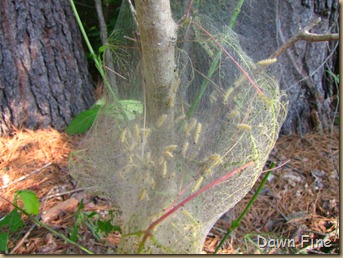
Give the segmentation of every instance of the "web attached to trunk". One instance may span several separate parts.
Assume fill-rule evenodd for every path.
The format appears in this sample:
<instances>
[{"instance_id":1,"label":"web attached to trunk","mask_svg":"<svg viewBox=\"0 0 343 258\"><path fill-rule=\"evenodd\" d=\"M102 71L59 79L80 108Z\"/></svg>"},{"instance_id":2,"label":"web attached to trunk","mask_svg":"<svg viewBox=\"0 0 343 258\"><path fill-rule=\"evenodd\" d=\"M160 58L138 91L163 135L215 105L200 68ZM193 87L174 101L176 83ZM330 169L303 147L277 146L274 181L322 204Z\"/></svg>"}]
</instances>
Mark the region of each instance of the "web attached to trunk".
<instances>
[{"instance_id":1,"label":"web attached to trunk","mask_svg":"<svg viewBox=\"0 0 343 258\"><path fill-rule=\"evenodd\" d=\"M107 92L104 97L105 102L92 128L73 155L70 165L72 174L82 186L88 187L91 192L109 198L122 212L122 223L123 237L119 249L119 253L199 253L206 236L216 221L239 201L252 187L259 176L271 150L276 142L280 128L286 116L287 105L284 94L280 90L276 78L271 75L271 64L276 60L266 60L262 62L250 59L240 47L240 39L234 31L228 27L229 21L221 17L226 10L231 10L231 17L234 5L223 1L194 1L190 17L183 17L189 5L183 5L183 1L172 1L174 19L179 22L176 57L178 79L173 86L169 104L174 110L173 114L164 114L153 124L148 124L142 108L144 104L144 89L140 70L142 65L137 30L129 7L125 0L116 27L108 41L108 46L115 60L116 72L121 75L116 77L115 87L119 98L128 101L120 102ZM186 202L176 210L175 207L198 191L235 170L240 171ZM161 141L152 137L163 128L164 122L173 120L173 127L168 130L169 135ZM171 210L172 212L147 232L148 227ZM152 154L153 144L158 144L161 152L157 154ZM254 165L241 170L240 168L250 162Z\"/></svg>"}]
</instances>

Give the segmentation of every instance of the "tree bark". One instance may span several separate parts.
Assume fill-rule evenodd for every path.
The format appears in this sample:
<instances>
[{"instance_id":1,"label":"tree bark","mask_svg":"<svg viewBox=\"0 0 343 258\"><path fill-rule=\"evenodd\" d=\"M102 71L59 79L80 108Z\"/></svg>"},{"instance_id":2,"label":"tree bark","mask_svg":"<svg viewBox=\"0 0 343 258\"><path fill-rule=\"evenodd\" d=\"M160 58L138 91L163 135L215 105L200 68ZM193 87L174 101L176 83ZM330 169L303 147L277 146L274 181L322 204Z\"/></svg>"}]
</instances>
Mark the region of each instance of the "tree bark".
<instances>
[{"instance_id":1,"label":"tree bark","mask_svg":"<svg viewBox=\"0 0 343 258\"><path fill-rule=\"evenodd\" d=\"M338 41L324 42L317 42L299 41L278 58L281 77L280 82L282 89L286 91L290 104L287 118L280 133L285 134L297 133L302 134L312 131L322 131L331 127L332 120L331 112L334 98L337 93L336 87L326 71L329 69L338 74ZM322 21L310 31L319 34L338 33L338 0L319 0L275 1L263 0L259 1L245 1L235 26L234 30L243 35L245 41L244 46L248 54L257 60L261 60L261 50L264 58L269 56L289 39L297 34L299 30L305 27L319 16ZM255 51L252 46L258 44L259 51Z\"/></svg>"},{"instance_id":2,"label":"tree bark","mask_svg":"<svg viewBox=\"0 0 343 258\"><path fill-rule=\"evenodd\" d=\"M150 0L142 1L138 0L136 4L138 27L140 35L140 39L142 54L142 74L144 86L146 115L147 123L151 125L158 123L162 116L166 116L165 121L160 130L155 131L153 137L154 141L151 145L155 148L152 152L154 155L160 153L161 143L167 143L174 140L171 132L174 125L174 121L173 116L174 108L171 102L175 96L172 85L176 82L177 76L175 61L175 47L177 35L176 34L177 25L172 18L170 4L169 0L154 1Z\"/></svg>"},{"instance_id":3,"label":"tree bark","mask_svg":"<svg viewBox=\"0 0 343 258\"><path fill-rule=\"evenodd\" d=\"M1 108L0 133L7 133L13 124L17 128L23 127L31 129L36 129L51 126L59 130L64 129L74 117L82 111L90 107L94 100L92 94L92 87L87 68L87 64L81 44L80 34L71 9L67 0L56 1L28 0L2 0L1 4L0 29L0 104Z\"/></svg>"}]
</instances>

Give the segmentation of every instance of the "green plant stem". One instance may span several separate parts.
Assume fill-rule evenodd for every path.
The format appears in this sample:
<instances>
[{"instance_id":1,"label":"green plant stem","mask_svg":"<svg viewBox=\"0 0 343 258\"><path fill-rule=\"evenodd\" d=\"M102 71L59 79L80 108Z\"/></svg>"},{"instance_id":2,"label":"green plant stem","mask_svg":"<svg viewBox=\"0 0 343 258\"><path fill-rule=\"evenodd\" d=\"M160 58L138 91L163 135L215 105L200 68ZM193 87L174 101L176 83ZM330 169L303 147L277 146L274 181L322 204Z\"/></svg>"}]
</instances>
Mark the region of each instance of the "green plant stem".
<instances>
[{"instance_id":1,"label":"green plant stem","mask_svg":"<svg viewBox=\"0 0 343 258\"><path fill-rule=\"evenodd\" d=\"M85 252L89 254L94 254L94 253L86 248L75 242L71 240L64 235L58 232L49 226L43 223L37 219L33 217L24 210L15 204L0 195L0 198L11 204L13 206L18 210L28 217L30 220L38 226L43 227L52 233L61 238L67 242L73 245L74 245Z\"/></svg>"},{"instance_id":2,"label":"green plant stem","mask_svg":"<svg viewBox=\"0 0 343 258\"><path fill-rule=\"evenodd\" d=\"M240 14L241 8L244 2L244 0L239 0L237 3L235 8L234 9L233 14L230 20L229 25L230 28L233 28L234 24L235 24L239 14Z\"/></svg>"},{"instance_id":3,"label":"green plant stem","mask_svg":"<svg viewBox=\"0 0 343 258\"><path fill-rule=\"evenodd\" d=\"M271 173L271 171L268 171L262 180L258 188L253 196L249 202L244 210L237 219L233 221L231 226L219 244L215 250L214 254L216 254L222 246L229 236L233 230L235 230L239 225L241 221L245 215L251 207L261 191L266 182L268 178ZM269 169L273 169L275 167L275 163L273 161Z\"/></svg>"},{"instance_id":4,"label":"green plant stem","mask_svg":"<svg viewBox=\"0 0 343 258\"><path fill-rule=\"evenodd\" d=\"M209 81L206 79L205 79L201 86L200 90L186 115L188 119L193 114L196 108L197 108L202 97L207 88ZM214 73L217 69L221 55L221 51L219 51L219 52L216 56L208 72L207 77L211 79Z\"/></svg>"},{"instance_id":5,"label":"green plant stem","mask_svg":"<svg viewBox=\"0 0 343 258\"><path fill-rule=\"evenodd\" d=\"M113 90L105 74L104 69L103 69L101 60L97 57L89 40L86 32L84 28L81 20L78 13L73 0L70 0L70 3L75 16L80 29L87 46L90 52L90 54L92 58L95 63L95 65L104 81L104 83L107 89L111 94L115 100L117 100L117 96L115 92Z\"/></svg>"},{"instance_id":6,"label":"green plant stem","mask_svg":"<svg viewBox=\"0 0 343 258\"><path fill-rule=\"evenodd\" d=\"M73 0L70 0L70 3L80 29L85 41L97 68L102 78L103 78L105 87L110 95L112 96L114 102L121 113L125 119L125 120L129 120L125 112L119 102L119 100L116 93L113 89L106 75L102 65L102 61L100 59L95 53L89 40L84 28L81 20L79 16ZM97 114L99 113L98 111Z\"/></svg>"}]
</instances>

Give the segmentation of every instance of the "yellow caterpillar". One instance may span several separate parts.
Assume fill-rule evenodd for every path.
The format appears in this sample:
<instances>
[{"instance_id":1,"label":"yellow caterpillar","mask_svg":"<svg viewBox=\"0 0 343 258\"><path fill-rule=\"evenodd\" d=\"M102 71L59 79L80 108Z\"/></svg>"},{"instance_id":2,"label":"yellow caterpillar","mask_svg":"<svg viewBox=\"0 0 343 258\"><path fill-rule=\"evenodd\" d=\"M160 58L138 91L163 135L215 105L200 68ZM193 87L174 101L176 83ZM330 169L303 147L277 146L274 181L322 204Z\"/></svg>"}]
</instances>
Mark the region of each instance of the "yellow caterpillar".
<instances>
[{"instance_id":1,"label":"yellow caterpillar","mask_svg":"<svg viewBox=\"0 0 343 258\"><path fill-rule=\"evenodd\" d=\"M121 133L120 138L120 140L123 144L126 139L127 128L125 128Z\"/></svg>"},{"instance_id":2,"label":"yellow caterpillar","mask_svg":"<svg viewBox=\"0 0 343 258\"><path fill-rule=\"evenodd\" d=\"M233 110L228 114L227 118L230 119L231 119L239 115L240 114L239 111L235 110Z\"/></svg>"},{"instance_id":3,"label":"yellow caterpillar","mask_svg":"<svg viewBox=\"0 0 343 258\"><path fill-rule=\"evenodd\" d=\"M226 104L234 88L235 87L230 87L226 92L224 95L224 104Z\"/></svg>"},{"instance_id":4,"label":"yellow caterpillar","mask_svg":"<svg viewBox=\"0 0 343 258\"><path fill-rule=\"evenodd\" d=\"M170 145L164 148L166 149L163 150L168 151L174 151L177 147L177 145Z\"/></svg>"},{"instance_id":5,"label":"yellow caterpillar","mask_svg":"<svg viewBox=\"0 0 343 258\"><path fill-rule=\"evenodd\" d=\"M202 128L202 124L200 122L199 124L198 122L197 127L195 131L194 138L194 143L197 144L199 139Z\"/></svg>"},{"instance_id":6,"label":"yellow caterpillar","mask_svg":"<svg viewBox=\"0 0 343 258\"><path fill-rule=\"evenodd\" d=\"M271 58L269 59L262 60L257 62L258 65L263 66L268 66L278 61L277 60L276 58Z\"/></svg>"},{"instance_id":7,"label":"yellow caterpillar","mask_svg":"<svg viewBox=\"0 0 343 258\"><path fill-rule=\"evenodd\" d=\"M172 89L173 93L176 93L180 84L181 81L180 78L177 78L173 85L172 84Z\"/></svg>"},{"instance_id":8,"label":"yellow caterpillar","mask_svg":"<svg viewBox=\"0 0 343 258\"><path fill-rule=\"evenodd\" d=\"M160 116L156 123L156 127L159 128L161 125L162 127L162 125L165 121L167 117L167 116L168 115L164 114Z\"/></svg>"},{"instance_id":9,"label":"yellow caterpillar","mask_svg":"<svg viewBox=\"0 0 343 258\"><path fill-rule=\"evenodd\" d=\"M169 96L168 101L168 107L173 107L174 105L175 97L173 96Z\"/></svg>"},{"instance_id":10,"label":"yellow caterpillar","mask_svg":"<svg viewBox=\"0 0 343 258\"><path fill-rule=\"evenodd\" d=\"M236 127L241 130L250 131L251 130L251 126L246 124L241 123L240 125L239 123Z\"/></svg>"},{"instance_id":11,"label":"yellow caterpillar","mask_svg":"<svg viewBox=\"0 0 343 258\"><path fill-rule=\"evenodd\" d=\"M189 142L185 142L182 148L182 149L181 153L183 158L186 158L186 154L189 144Z\"/></svg>"},{"instance_id":12,"label":"yellow caterpillar","mask_svg":"<svg viewBox=\"0 0 343 258\"><path fill-rule=\"evenodd\" d=\"M200 186L204 178L203 176L200 176L196 182L193 188L192 187L192 192L196 191Z\"/></svg>"},{"instance_id":13,"label":"yellow caterpillar","mask_svg":"<svg viewBox=\"0 0 343 258\"><path fill-rule=\"evenodd\" d=\"M167 164L165 160L163 163L162 174L162 176L164 179L167 173Z\"/></svg>"},{"instance_id":14,"label":"yellow caterpillar","mask_svg":"<svg viewBox=\"0 0 343 258\"><path fill-rule=\"evenodd\" d=\"M150 136L151 132L150 128L143 128L141 129L143 132L143 138L144 142L147 142L148 137Z\"/></svg>"},{"instance_id":15,"label":"yellow caterpillar","mask_svg":"<svg viewBox=\"0 0 343 258\"><path fill-rule=\"evenodd\" d=\"M186 115L182 115L180 116L175 119L175 123L181 120L186 118Z\"/></svg>"},{"instance_id":16,"label":"yellow caterpillar","mask_svg":"<svg viewBox=\"0 0 343 258\"><path fill-rule=\"evenodd\" d=\"M185 130L185 134L188 135L189 135L190 131L193 129L197 122L197 119L193 118L191 124L188 125L186 122Z\"/></svg>"},{"instance_id":17,"label":"yellow caterpillar","mask_svg":"<svg viewBox=\"0 0 343 258\"><path fill-rule=\"evenodd\" d=\"M147 197L146 189L145 188L143 189L142 190L139 197L139 201L141 201Z\"/></svg>"},{"instance_id":18,"label":"yellow caterpillar","mask_svg":"<svg viewBox=\"0 0 343 258\"><path fill-rule=\"evenodd\" d=\"M140 130L137 124L135 124L135 138L138 143L140 140Z\"/></svg>"}]
</instances>

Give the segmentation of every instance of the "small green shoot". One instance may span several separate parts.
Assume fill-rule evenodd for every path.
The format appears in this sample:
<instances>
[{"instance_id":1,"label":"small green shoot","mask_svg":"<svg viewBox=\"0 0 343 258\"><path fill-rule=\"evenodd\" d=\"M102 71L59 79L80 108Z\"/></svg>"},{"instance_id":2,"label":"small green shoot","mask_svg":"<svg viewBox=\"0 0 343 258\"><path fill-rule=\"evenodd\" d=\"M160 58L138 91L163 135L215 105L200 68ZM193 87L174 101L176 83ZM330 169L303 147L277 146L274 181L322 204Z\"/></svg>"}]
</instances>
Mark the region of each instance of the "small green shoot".
<instances>
[{"instance_id":1,"label":"small green shoot","mask_svg":"<svg viewBox=\"0 0 343 258\"><path fill-rule=\"evenodd\" d=\"M99 214L95 212L89 212L83 211L84 207L83 201L81 201L78 206L78 208L74 215L76 220L73 226L69 231L70 235L70 239L76 242L79 237L79 229L83 226L87 227L92 233L95 238L100 242L103 238L102 232L106 235L112 232L117 231L121 232L120 227L116 225L112 225L111 221L113 220L114 216L113 212L109 211L110 219L108 220L103 220L99 218Z\"/></svg>"},{"instance_id":2,"label":"small green shoot","mask_svg":"<svg viewBox=\"0 0 343 258\"><path fill-rule=\"evenodd\" d=\"M215 250L214 254L216 254L223 245L231 233L233 231L238 227L239 227L241 221L252 205L258 196L266 182L268 178L271 173L271 171L268 171L262 180L258 188L253 196L247 205L247 206L238 218L238 219L233 221L231 226L219 244ZM270 169L273 169L275 167L275 163L273 161L270 166Z\"/></svg>"},{"instance_id":3,"label":"small green shoot","mask_svg":"<svg viewBox=\"0 0 343 258\"><path fill-rule=\"evenodd\" d=\"M17 231L24 226L21 216L19 212L19 208L14 209L1 220L0 221L0 230L2 231L0 234L0 251L8 253L8 242L9 236ZM24 211L29 215L38 215L39 211L39 203L38 199L33 191L29 190L19 190L15 192L14 201L15 208L17 204L19 195L23 203L24 207Z\"/></svg>"}]
</instances>

